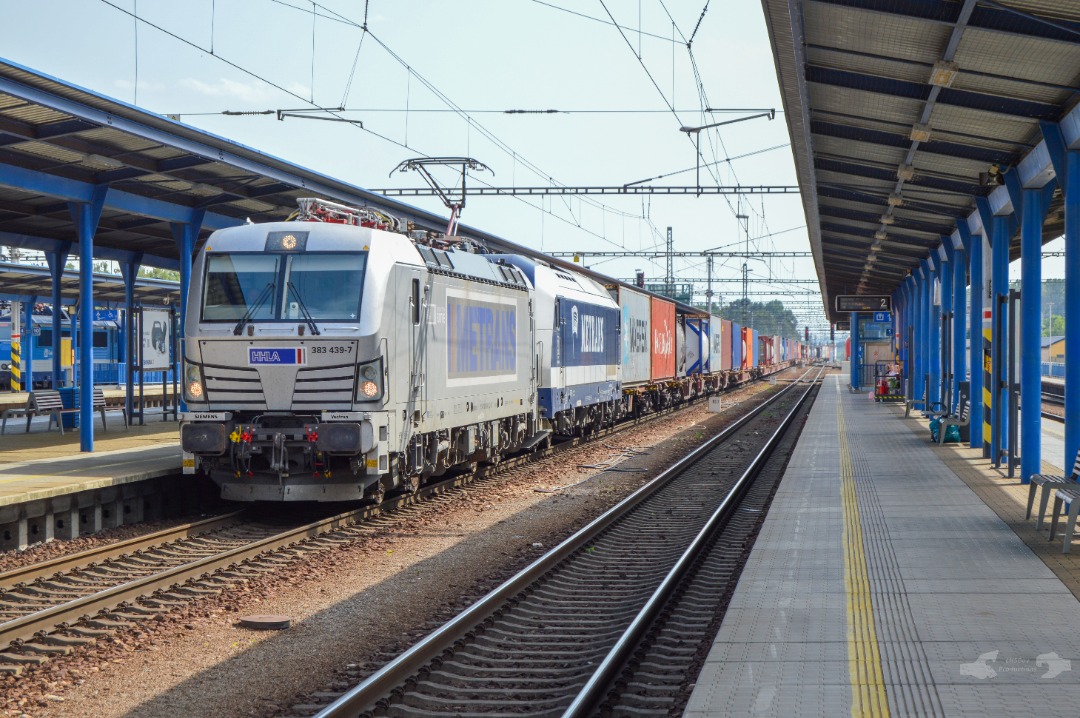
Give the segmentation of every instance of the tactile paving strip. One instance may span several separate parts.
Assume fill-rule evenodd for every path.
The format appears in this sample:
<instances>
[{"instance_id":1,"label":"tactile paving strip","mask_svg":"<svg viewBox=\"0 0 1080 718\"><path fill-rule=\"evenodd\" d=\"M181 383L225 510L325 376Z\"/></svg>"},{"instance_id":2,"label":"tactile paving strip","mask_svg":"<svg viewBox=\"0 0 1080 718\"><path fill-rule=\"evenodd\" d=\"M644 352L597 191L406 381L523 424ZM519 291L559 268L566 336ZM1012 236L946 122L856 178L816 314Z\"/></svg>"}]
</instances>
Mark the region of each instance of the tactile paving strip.
<instances>
[{"instance_id":1,"label":"tactile paving strip","mask_svg":"<svg viewBox=\"0 0 1080 718\"><path fill-rule=\"evenodd\" d=\"M848 440L840 446L849 450L858 504L879 647L890 712L899 715L943 716L944 712L933 678L928 658L923 648L898 561L879 498L870 461L865 457L859 433L873 431L883 416L854 401L847 410L853 416L845 425ZM879 450L887 450L894 447L879 446Z\"/></svg>"}]
</instances>

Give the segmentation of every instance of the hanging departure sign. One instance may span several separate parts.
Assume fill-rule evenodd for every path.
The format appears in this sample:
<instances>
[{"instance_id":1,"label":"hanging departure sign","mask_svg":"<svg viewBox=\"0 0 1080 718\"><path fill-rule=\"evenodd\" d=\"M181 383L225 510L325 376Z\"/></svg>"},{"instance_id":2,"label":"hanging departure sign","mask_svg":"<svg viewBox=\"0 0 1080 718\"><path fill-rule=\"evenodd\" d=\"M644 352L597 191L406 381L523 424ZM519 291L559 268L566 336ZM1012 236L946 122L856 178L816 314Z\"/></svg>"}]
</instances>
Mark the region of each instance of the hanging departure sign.
<instances>
[{"instance_id":1,"label":"hanging departure sign","mask_svg":"<svg viewBox=\"0 0 1080 718\"><path fill-rule=\"evenodd\" d=\"M892 312L891 297L886 295L836 295L835 300L836 311L841 313L862 312Z\"/></svg>"}]
</instances>

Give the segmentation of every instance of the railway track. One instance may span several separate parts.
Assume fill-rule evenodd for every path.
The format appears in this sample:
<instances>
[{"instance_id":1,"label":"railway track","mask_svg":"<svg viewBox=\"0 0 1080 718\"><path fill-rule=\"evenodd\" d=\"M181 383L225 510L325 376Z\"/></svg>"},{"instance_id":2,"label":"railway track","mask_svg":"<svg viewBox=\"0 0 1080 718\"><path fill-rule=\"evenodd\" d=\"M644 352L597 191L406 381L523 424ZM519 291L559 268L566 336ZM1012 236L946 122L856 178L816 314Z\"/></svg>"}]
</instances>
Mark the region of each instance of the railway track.
<instances>
[{"instance_id":1,"label":"railway track","mask_svg":"<svg viewBox=\"0 0 1080 718\"><path fill-rule=\"evenodd\" d=\"M388 497L382 503L303 521L259 518L250 510L234 512L0 574L0 648L0 672L19 673L26 667L66 653L101 636L173 610L203 596L218 593L235 584L300 560L311 552L326 550L360 537L355 525L483 478L487 478L581 445L582 439L562 442L536 455L513 457L493 466L425 485L416 493ZM663 418L685 405L626 422L589 437L595 439Z\"/></svg>"},{"instance_id":2,"label":"railway track","mask_svg":"<svg viewBox=\"0 0 1080 718\"><path fill-rule=\"evenodd\" d=\"M786 461L820 374L809 385L792 384L437 630L317 713L320 718L364 715L454 717L490 715L585 716L604 708L609 714L665 715L685 698L693 664L702 660L710 626L716 624Z\"/></svg>"},{"instance_id":3,"label":"railway track","mask_svg":"<svg viewBox=\"0 0 1080 718\"><path fill-rule=\"evenodd\" d=\"M1043 382L1041 396L1041 413L1042 417L1064 423L1064 384L1060 384L1049 382Z\"/></svg>"}]
</instances>

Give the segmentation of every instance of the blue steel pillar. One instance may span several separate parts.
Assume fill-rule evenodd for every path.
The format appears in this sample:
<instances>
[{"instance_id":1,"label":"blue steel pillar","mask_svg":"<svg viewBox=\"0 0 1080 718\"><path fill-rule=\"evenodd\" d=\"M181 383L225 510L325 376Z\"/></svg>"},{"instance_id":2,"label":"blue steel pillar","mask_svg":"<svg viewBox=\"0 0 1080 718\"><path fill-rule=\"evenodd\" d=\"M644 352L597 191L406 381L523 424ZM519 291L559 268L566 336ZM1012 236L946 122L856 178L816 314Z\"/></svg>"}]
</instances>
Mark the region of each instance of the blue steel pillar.
<instances>
[{"instance_id":1,"label":"blue steel pillar","mask_svg":"<svg viewBox=\"0 0 1080 718\"><path fill-rule=\"evenodd\" d=\"M204 216L204 210L195 210L189 223L181 224L173 223L171 227L178 249L180 261L180 296L178 340L176 345L179 351L180 367L179 371L183 371L183 358L185 354L186 310L191 277L192 261L195 246ZM180 409L186 411L186 404L183 400L183 391L178 398ZM182 375L179 383L184 384Z\"/></svg>"},{"instance_id":2,"label":"blue steel pillar","mask_svg":"<svg viewBox=\"0 0 1080 718\"><path fill-rule=\"evenodd\" d=\"M850 340L851 346L850 369L851 387L858 391L860 384L861 354L859 350L859 338L858 313L852 313L849 315L850 321Z\"/></svg>"},{"instance_id":3,"label":"blue steel pillar","mask_svg":"<svg viewBox=\"0 0 1080 718\"><path fill-rule=\"evenodd\" d=\"M922 360L922 367L919 375L922 386L920 396L932 398L933 394L931 370L931 332L933 308L932 303L932 292L933 276L928 260L923 260L921 264L920 290L921 298L920 302L921 328L919 340L919 353ZM924 402L924 411L928 412L932 409L928 402Z\"/></svg>"},{"instance_id":4,"label":"blue steel pillar","mask_svg":"<svg viewBox=\"0 0 1080 718\"><path fill-rule=\"evenodd\" d=\"M62 340L60 307L61 303L61 282L70 249L70 243L65 243L62 248L56 251L46 252L46 259L50 270L52 285L51 289L52 313L51 325L53 341L51 368L51 386L55 389L61 385L60 379L62 372Z\"/></svg>"},{"instance_id":5,"label":"blue steel pillar","mask_svg":"<svg viewBox=\"0 0 1080 718\"><path fill-rule=\"evenodd\" d=\"M124 368L125 396L125 406L129 422L134 415L133 388L133 369L138 353L138 347L135 342L142 340L134 335L134 286L141 262L142 254L138 253L136 257L121 264L120 268L125 290L125 319L124 323L125 343L125 364Z\"/></svg>"},{"instance_id":6,"label":"blue steel pillar","mask_svg":"<svg viewBox=\"0 0 1080 718\"><path fill-rule=\"evenodd\" d=\"M942 319L939 334L939 343L944 337L944 333L948 320L956 320L952 315L953 292L952 290L953 272L952 268L955 263L955 253L952 247L952 239L945 235L942 239L942 244L946 257L946 261L940 265L939 272L941 284L940 315ZM950 382L946 380L953 368L952 360L952 352L956 351L955 346L951 347L948 353L942 345L940 353L940 370L942 379L941 402L951 410L955 405L953 397L956 379L955 375ZM953 335L950 331L949 340Z\"/></svg>"},{"instance_id":7,"label":"blue steel pillar","mask_svg":"<svg viewBox=\"0 0 1080 718\"><path fill-rule=\"evenodd\" d=\"M37 300L37 296L31 296L23 306L23 327L21 332L20 349L22 364L21 370L22 374L22 389L28 392L33 391L33 363L34 359L33 354L34 343L33 338L33 310ZM54 342L58 339L54 335Z\"/></svg>"},{"instance_id":8,"label":"blue steel pillar","mask_svg":"<svg viewBox=\"0 0 1080 718\"><path fill-rule=\"evenodd\" d=\"M924 271L921 266L916 269L913 291L914 297L912 317L913 321L912 353L913 365L913 398L925 411L927 407L923 406L925 382L924 338L923 334L925 322L924 311Z\"/></svg>"},{"instance_id":9,"label":"blue steel pillar","mask_svg":"<svg viewBox=\"0 0 1080 718\"><path fill-rule=\"evenodd\" d=\"M198 210L193 213L191 221L183 224L177 223L171 224L172 232L179 251L180 265L180 306L179 310L180 324L180 335L183 336L185 322L187 302L194 250L205 214L203 210Z\"/></svg>"},{"instance_id":10,"label":"blue steel pillar","mask_svg":"<svg viewBox=\"0 0 1080 718\"><path fill-rule=\"evenodd\" d=\"M953 327L953 367L954 381L953 404L959 411L959 383L967 379L967 356L965 342L968 319L966 310L967 306L966 297L966 264L963 247L956 247L952 258L953 280L953 303L952 307L954 320Z\"/></svg>"},{"instance_id":11,"label":"blue steel pillar","mask_svg":"<svg viewBox=\"0 0 1080 718\"><path fill-rule=\"evenodd\" d=\"M1065 370L1065 469L1070 469L1080 448L1080 363L1074 359L1080 356L1080 309L1080 275L1080 151L1068 151L1066 160L1067 174L1064 178L1059 176L1058 181L1064 184L1065 208L1065 296L1066 306L1075 311L1067 311L1065 318L1065 349L1067 357L1072 357L1074 361L1066 361Z\"/></svg>"},{"instance_id":12,"label":"blue steel pillar","mask_svg":"<svg viewBox=\"0 0 1080 718\"><path fill-rule=\"evenodd\" d=\"M1020 359L1021 379L1020 386L1021 396L1031 401L1022 401L1020 419L1021 483L1028 484L1032 474L1041 473L1041 295L1042 227L1044 214L1042 208L1043 193L1041 189L1024 189L1023 194L1021 237L1021 344Z\"/></svg>"},{"instance_id":13,"label":"blue steel pillar","mask_svg":"<svg viewBox=\"0 0 1080 718\"><path fill-rule=\"evenodd\" d=\"M1007 436L1008 404L1007 389L1002 386L1008 375L1006 340L1008 336L1007 307L1001 300L1008 297L1008 276L1010 232L1008 215L994 215L992 235L992 337L991 350L992 380L998 384L992 387L991 458L994 464L999 463ZM1000 330L1001 336L996 336Z\"/></svg>"},{"instance_id":14,"label":"blue steel pillar","mask_svg":"<svg viewBox=\"0 0 1080 718\"><path fill-rule=\"evenodd\" d=\"M929 400L932 408L941 401L940 380L941 355L940 336L940 306L934 304L935 292L941 271L941 261L935 256L931 256L927 261L929 269L928 292L928 305L927 356L929 380Z\"/></svg>"},{"instance_id":15,"label":"blue steel pillar","mask_svg":"<svg viewBox=\"0 0 1080 718\"><path fill-rule=\"evenodd\" d=\"M975 449L983 449L983 432L984 414L983 409L984 375L982 339L983 313L983 252L984 240L982 235L969 235L970 243L968 252L970 277L969 350L971 404L970 423L970 448ZM962 228L961 237L965 236Z\"/></svg>"},{"instance_id":16,"label":"blue steel pillar","mask_svg":"<svg viewBox=\"0 0 1080 718\"><path fill-rule=\"evenodd\" d=\"M82 452L94 451L93 394L94 383L93 372L93 244L94 236L108 190L108 186L100 185L95 188L90 203L70 203L69 206L74 219L79 239L80 261L78 335L78 355L80 379L79 391L80 443Z\"/></svg>"},{"instance_id":17,"label":"blue steel pillar","mask_svg":"<svg viewBox=\"0 0 1080 718\"><path fill-rule=\"evenodd\" d=\"M1060 123L1042 122L1041 127L1048 153L1055 171L1057 185L1061 188L1064 198L1065 236L1065 302L1068 309L1080 308L1080 147L1069 149ZM1065 337L1066 357L1073 358L1065 364L1065 453L1063 466L1070 471L1080 446L1080 363L1075 360L1080 354L1080 315L1075 311L1065 311ZM1043 194L1044 213L1049 205L1049 195ZM1050 192L1051 183L1045 190Z\"/></svg>"}]
</instances>

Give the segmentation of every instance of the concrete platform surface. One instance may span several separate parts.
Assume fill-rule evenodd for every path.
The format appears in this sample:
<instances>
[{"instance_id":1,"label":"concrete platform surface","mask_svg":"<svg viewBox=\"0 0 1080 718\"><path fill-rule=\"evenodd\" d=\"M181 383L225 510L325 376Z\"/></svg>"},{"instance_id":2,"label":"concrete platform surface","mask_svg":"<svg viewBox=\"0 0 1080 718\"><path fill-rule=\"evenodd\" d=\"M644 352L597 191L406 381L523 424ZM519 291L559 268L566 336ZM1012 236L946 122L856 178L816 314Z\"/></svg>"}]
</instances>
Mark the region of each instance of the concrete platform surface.
<instances>
[{"instance_id":1,"label":"concrete platform surface","mask_svg":"<svg viewBox=\"0 0 1080 718\"><path fill-rule=\"evenodd\" d=\"M68 430L63 436L56 430L12 433L10 423L8 432L0 437L0 507L90 489L123 484L181 472L181 453L179 445L179 424L174 421L161 421L159 417L148 417L147 425L124 428L119 416L109 415L109 431L102 431L100 419L95 422L95 453L81 453L78 429Z\"/></svg>"},{"instance_id":2,"label":"concrete platform surface","mask_svg":"<svg viewBox=\"0 0 1080 718\"><path fill-rule=\"evenodd\" d=\"M692 718L751 715L787 716L896 715L957 716L1065 715L1080 714L1080 646L1074 635L1080 621L1080 602L1058 576L998 513L1022 511L1024 487L963 479L949 466L976 461L962 456L967 449L932 446L914 420L903 420L901 409L868 401L865 394L849 394L843 374L827 378L755 545L685 713ZM1004 507L991 508L975 490L992 492Z\"/></svg>"}]
</instances>

